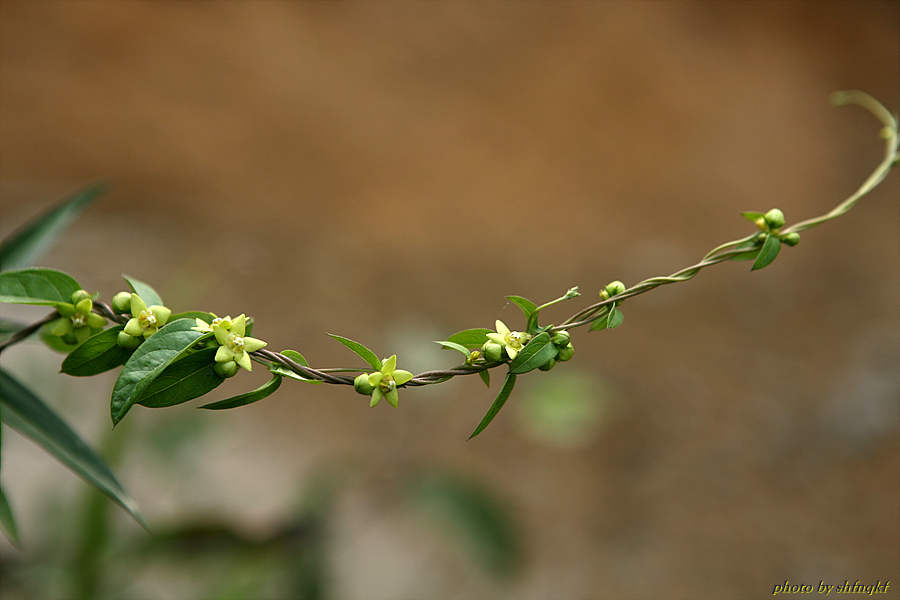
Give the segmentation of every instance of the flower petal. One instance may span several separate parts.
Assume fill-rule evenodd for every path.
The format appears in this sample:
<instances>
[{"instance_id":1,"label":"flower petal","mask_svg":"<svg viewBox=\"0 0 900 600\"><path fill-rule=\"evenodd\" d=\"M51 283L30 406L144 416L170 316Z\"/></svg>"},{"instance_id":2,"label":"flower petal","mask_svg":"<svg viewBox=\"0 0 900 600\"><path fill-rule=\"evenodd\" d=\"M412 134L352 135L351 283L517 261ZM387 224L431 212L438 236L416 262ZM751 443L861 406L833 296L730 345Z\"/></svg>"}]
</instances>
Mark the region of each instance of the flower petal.
<instances>
[{"instance_id":1,"label":"flower petal","mask_svg":"<svg viewBox=\"0 0 900 600\"><path fill-rule=\"evenodd\" d=\"M87 317L86 323L90 327L95 328L99 328L104 326L107 324L107 320L103 317L95 313L90 313Z\"/></svg>"},{"instance_id":2,"label":"flower petal","mask_svg":"<svg viewBox=\"0 0 900 600\"><path fill-rule=\"evenodd\" d=\"M382 374L387 375L393 373L396 367L397 358L396 355L392 355L392 356L385 360L382 367L381 372Z\"/></svg>"},{"instance_id":3,"label":"flower petal","mask_svg":"<svg viewBox=\"0 0 900 600\"><path fill-rule=\"evenodd\" d=\"M215 357L215 362L226 362L230 361L234 359L234 353L225 346L220 346L217 351Z\"/></svg>"},{"instance_id":4,"label":"flower petal","mask_svg":"<svg viewBox=\"0 0 900 600\"><path fill-rule=\"evenodd\" d=\"M377 388L381 382L384 376L382 372L376 372L369 375L368 378L370 385Z\"/></svg>"},{"instance_id":5,"label":"flower petal","mask_svg":"<svg viewBox=\"0 0 900 600\"><path fill-rule=\"evenodd\" d=\"M171 315L171 310L164 306L157 305L153 305L148 309L157 319L157 326L160 327L165 325Z\"/></svg>"},{"instance_id":6,"label":"flower petal","mask_svg":"<svg viewBox=\"0 0 900 600\"><path fill-rule=\"evenodd\" d=\"M233 320L230 328L231 332L243 338L245 334L246 322L246 318L243 313Z\"/></svg>"},{"instance_id":7,"label":"flower petal","mask_svg":"<svg viewBox=\"0 0 900 600\"><path fill-rule=\"evenodd\" d=\"M73 330L73 324L69 318L62 317L52 321L51 333L55 336L63 336L69 333Z\"/></svg>"},{"instance_id":8,"label":"flower petal","mask_svg":"<svg viewBox=\"0 0 900 600\"><path fill-rule=\"evenodd\" d=\"M396 389L392 389L392 390L385 394L385 398L394 408L398 408L398 399L399 401L398 393Z\"/></svg>"},{"instance_id":9,"label":"flower petal","mask_svg":"<svg viewBox=\"0 0 900 600\"><path fill-rule=\"evenodd\" d=\"M505 336L498 333L487 333L486 335L489 339L489 340L501 345L501 346L505 346L506 344Z\"/></svg>"},{"instance_id":10,"label":"flower petal","mask_svg":"<svg viewBox=\"0 0 900 600\"><path fill-rule=\"evenodd\" d=\"M234 359L236 363L248 371L252 371L252 364L251 360L249 356L246 352L242 352L238 355L236 354Z\"/></svg>"},{"instance_id":11,"label":"flower petal","mask_svg":"<svg viewBox=\"0 0 900 600\"><path fill-rule=\"evenodd\" d=\"M519 350L514 348L510 346L506 346L506 351L510 358L511 359L515 359L516 355L518 354Z\"/></svg>"},{"instance_id":12,"label":"flower petal","mask_svg":"<svg viewBox=\"0 0 900 600\"><path fill-rule=\"evenodd\" d=\"M126 324L123 331L129 335L134 337L138 337L143 335L143 331L137 318L131 318Z\"/></svg>"},{"instance_id":13,"label":"flower petal","mask_svg":"<svg viewBox=\"0 0 900 600\"><path fill-rule=\"evenodd\" d=\"M147 309L147 307L145 303L136 293L132 293L131 298L131 314L134 316L139 315L143 311Z\"/></svg>"},{"instance_id":14,"label":"flower petal","mask_svg":"<svg viewBox=\"0 0 900 600\"><path fill-rule=\"evenodd\" d=\"M370 403L370 407L374 408L381 400L384 395L379 386L375 386L374 390L373 390L371 399Z\"/></svg>"},{"instance_id":15,"label":"flower petal","mask_svg":"<svg viewBox=\"0 0 900 600\"><path fill-rule=\"evenodd\" d=\"M261 340L255 338L249 337L244 337L244 348L245 352L252 352L260 349L266 346L268 344Z\"/></svg>"},{"instance_id":16,"label":"flower petal","mask_svg":"<svg viewBox=\"0 0 900 600\"><path fill-rule=\"evenodd\" d=\"M411 372L403 370L396 369L393 374L395 382L398 386L403 384L407 382L412 379L413 375Z\"/></svg>"},{"instance_id":17,"label":"flower petal","mask_svg":"<svg viewBox=\"0 0 900 600\"><path fill-rule=\"evenodd\" d=\"M225 346L229 342L231 338L231 334L223 325L217 324L212 327L216 340L221 346Z\"/></svg>"},{"instance_id":18,"label":"flower petal","mask_svg":"<svg viewBox=\"0 0 900 600\"><path fill-rule=\"evenodd\" d=\"M510 329L500 320L496 320L495 324L495 328L498 334L504 336L510 333Z\"/></svg>"}]
</instances>

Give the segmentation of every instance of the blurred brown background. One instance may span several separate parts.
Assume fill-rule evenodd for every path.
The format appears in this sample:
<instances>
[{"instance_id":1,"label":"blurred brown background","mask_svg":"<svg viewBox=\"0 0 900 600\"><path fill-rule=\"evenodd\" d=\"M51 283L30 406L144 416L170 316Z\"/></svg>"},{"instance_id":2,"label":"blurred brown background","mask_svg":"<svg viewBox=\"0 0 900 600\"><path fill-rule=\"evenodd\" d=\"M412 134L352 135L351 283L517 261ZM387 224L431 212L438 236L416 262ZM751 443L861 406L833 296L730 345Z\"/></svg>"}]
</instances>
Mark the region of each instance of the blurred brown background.
<instances>
[{"instance_id":1,"label":"blurred brown background","mask_svg":"<svg viewBox=\"0 0 900 600\"><path fill-rule=\"evenodd\" d=\"M154 284L170 307L255 316L255 334L275 349L296 348L315 366L356 366L354 356L324 333L347 335L417 371L456 364L457 356L432 344L463 328L523 325L509 293L544 303L578 284L584 296L548 310L544 322L559 321L595 300L598 289L615 278L630 284L692 264L714 246L751 232L739 212L780 207L790 223L824 213L857 188L882 157L878 122L859 108L832 109L827 96L837 89L864 89L895 112L900 108L900 2L225 2L0 2L0 211L3 235L50 204L98 178L114 185L42 260L109 298L124 287L121 272ZM115 471L155 525L215 519L260 536L288 518L316 473L353 473L330 510L327 598L745 598L771 596L774 585L892 581L887 597L900 598L900 184L894 175L845 217L811 231L764 271L749 273L749 263L727 263L625 303L625 326L609 332L574 331L575 360L522 378L507 406L481 437L465 442L499 389L498 372L490 391L475 377L402 393L398 411L342 388L285 383L276 395L256 405L219 414L193 410L197 402L165 410L137 409L110 435L107 398L114 378L48 379L61 358L36 345L5 352L3 365L37 386L93 446L121 446ZM30 552L22 555L3 542L3 559L22 584L4 598L42 588L64 595L66 574L41 565L61 563L85 486L28 442L4 431L3 480ZM450 473L484 488L516 522L522 563L512 577L496 580L398 498L395 484L411 472ZM123 565L104 562L112 597L197 598L199 572L163 561ZM214 399L251 389L266 379L260 366L217 389ZM114 511L116 540L144 539L146 533Z\"/></svg>"}]
</instances>

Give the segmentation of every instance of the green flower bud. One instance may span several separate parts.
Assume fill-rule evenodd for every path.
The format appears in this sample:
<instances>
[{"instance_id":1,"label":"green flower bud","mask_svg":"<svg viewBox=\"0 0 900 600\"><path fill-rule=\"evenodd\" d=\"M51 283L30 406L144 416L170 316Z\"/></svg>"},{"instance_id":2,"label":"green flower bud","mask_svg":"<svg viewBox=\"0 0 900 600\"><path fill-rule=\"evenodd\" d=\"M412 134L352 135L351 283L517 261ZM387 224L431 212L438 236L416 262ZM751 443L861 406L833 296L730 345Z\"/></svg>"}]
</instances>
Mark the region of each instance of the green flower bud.
<instances>
[{"instance_id":1,"label":"green flower bud","mask_svg":"<svg viewBox=\"0 0 900 600\"><path fill-rule=\"evenodd\" d=\"M782 238L781 238L783 242L789 246L796 246L800 241L800 234L796 232L791 232L786 235Z\"/></svg>"},{"instance_id":2,"label":"green flower bud","mask_svg":"<svg viewBox=\"0 0 900 600\"><path fill-rule=\"evenodd\" d=\"M538 367L540 371L548 371L552 369L555 365L557 363L557 359L552 357L549 361Z\"/></svg>"},{"instance_id":3,"label":"green flower bud","mask_svg":"<svg viewBox=\"0 0 900 600\"><path fill-rule=\"evenodd\" d=\"M239 365L233 360L225 362L215 362L214 370L221 378L229 378L235 376L239 369Z\"/></svg>"},{"instance_id":4,"label":"green flower bud","mask_svg":"<svg viewBox=\"0 0 900 600\"><path fill-rule=\"evenodd\" d=\"M565 347L570 344L571 337L568 331L559 331L553 336L552 341L555 345L561 348Z\"/></svg>"},{"instance_id":5,"label":"green flower bud","mask_svg":"<svg viewBox=\"0 0 900 600\"><path fill-rule=\"evenodd\" d=\"M372 394L374 390L374 386L370 383L368 378L368 374L363 373L357 377L354 381L354 389L360 394L368 396Z\"/></svg>"},{"instance_id":6,"label":"green flower bud","mask_svg":"<svg viewBox=\"0 0 900 600\"><path fill-rule=\"evenodd\" d=\"M605 290L607 293L607 298L623 293L626 290L625 286L622 282L617 280L610 283L606 286Z\"/></svg>"},{"instance_id":7,"label":"green flower bud","mask_svg":"<svg viewBox=\"0 0 900 600\"><path fill-rule=\"evenodd\" d=\"M144 338L132 336L120 330L116 342L119 347L130 350L136 349L140 344L143 339Z\"/></svg>"},{"instance_id":8,"label":"green flower bud","mask_svg":"<svg viewBox=\"0 0 900 600\"><path fill-rule=\"evenodd\" d=\"M503 346L493 341L487 341L482 347L481 351L484 358L490 362L500 362L503 360L504 356Z\"/></svg>"},{"instance_id":9,"label":"green flower bud","mask_svg":"<svg viewBox=\"0 0 900 600\"><path fill-rule=\"evenodd\" d=\"M466 360L466 364L473 364L482 358L482 354L480 350L473 350L469 355Z\"/></svg>"},{"instance_id":10,"label":"green flower bud","mask_svg":"<svg viewBox=\"0 0 900 600\"><path fill-rule=\"evenodd\" d=\"M607 300L610 296L606 289L602 289L599 293L601 300Z\"/></svg>"},{"instance_id":11,"label":"green flower bud","mask_svg":"<svg viewBox=\"0 0 900 600\"><path fill-rule=\"evenodd\" d=\"M570 342L566 347L560 348L558 353L557 358L560 362L565 362L569 360L573 357L574 353L574 347Z\"/></svg>"},{"instance_id":12,"label":"green flower bud","mask_svg":"<svg viewBox=\"0 0 900 600\"><path fill-rule=\"evenodd\" d=\"M772 229L776 229L781 227L785 224L785 220L783 212L776 208L774 208L765 214L764 218L767 225Z\"/></svg>"},{"instance_id":13,"label":"green flower bud","mask_svg":"<svg viewBox=\"0 0 900 600\"><path fill-rule=\"evenodd\" d=\"M90 300L91 298L90 293L84 290L78 290L71 295L71 303L74 305L78 305L82 301L86 299Z\"/></svg>"},{"instance_id":14,"label":"green flower bud","mask_svg":"<svg viewBox=\"0 0 900 600\"><path fill-rule=\"evenodd\" d=\"M115 295L112 300L111 305L112 308L115 313L120 314L130 313L131 309L131 293L123 291Z\"/></svg>"}]
</instances>

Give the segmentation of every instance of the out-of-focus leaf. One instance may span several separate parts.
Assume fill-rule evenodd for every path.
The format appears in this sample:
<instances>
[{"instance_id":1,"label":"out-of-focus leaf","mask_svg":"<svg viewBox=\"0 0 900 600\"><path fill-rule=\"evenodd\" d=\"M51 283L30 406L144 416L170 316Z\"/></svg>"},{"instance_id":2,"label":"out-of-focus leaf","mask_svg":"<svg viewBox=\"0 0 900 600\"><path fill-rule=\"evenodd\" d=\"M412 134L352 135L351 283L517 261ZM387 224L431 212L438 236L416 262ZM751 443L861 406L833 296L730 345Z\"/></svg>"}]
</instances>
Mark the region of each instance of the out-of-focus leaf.
<instances>
[{"instance_id":1,"label":"out-of-focus leaf","mask_svg":"<svg viewBox=\"0 0 900 600\"><path fill-rule=\"evenodd\" d=\"M145 302L146 306L161 305L162 307L163 303L157 292L149 285L141 281L126 275L123 275L123 277L135 293Z\"/></svg>"},{"instance_id":2,"label":"out-of-focus leaf","mask_svg":"<svg viewBox=\"0 0 900 600\"><path fill-rule=\"evenodd\" d=\"M133 516L142 526L147 527L134 500L127 494L105 463L77 436L59 416L28 389L4 371L0 370L0 401L3 422L40 446L87 482L103 492Z\"/></svg>"},{"instance_id":3,"label":"out-of-focus leaf","mask_svg":"<svg viewBox=\"0 0 900 600\"><path fill-rule=\"evenodd\" d=\"M282 380L282 375L275 373L270 381L255 390L220 401L204 405L198 408L210 409L214 410L234 408L247 405L263 399L275 392L280 387Z\"/></svg>"},{"instance_id":4,"label":"out-of-focus leaf","mask_svg":"<svg viewBox=\"0 0 900 600\"><path fill-rule=\"evenodd\" d=\"M108 189L107 183L98 183L80 191L37 217L0 242L0 271L30 266L45 252L65 228L96 198Z\"/></svg>"},{"instance_id":5,"label":"out-of-focus leaf","mask_svg":"<svg viewBox=\"0 0 900 600\"><path fill-rule=\"evenodd\" d=\"M158 375L153 380L136 399L135 403L151 408L159 408L172 406L186 402L204 395L214 389L225 380L214 372L216 348L207 348L186 356L173 362Z\"/></svg>"},{"instance_id":6,"label":"out-of-focus leaf","mask_svg":"<svg viewBox=\"0 0 900 600\"><path fill-rule=\"evenodd\" d=\"M769 234L767 237L751 269L751 271L762 269L775 260L781 249L781 240L774 235Z\"/></svg>"},{"instance_id":7,"label":"out-of-focus leaf","mask_svg":"<svg viewBox=\"0 0 900 600\"><path fill-rule=\"evenodd\" d=\"M468 358L470 353L469 349L462 345L454 342L448 341L436 341L435 343L439 344L446 348L456 350L460 352Z\"/></svg>"},{"instance_id":8,"label":"out-of-focus leaf","mask_svg":"<svg viewBox=\"0 0 900 600\"><path fill-rule=\"evenodd\" d=\"M186 353L197 342L212 336L212 332L204 334L190 329L197 325L193 319L180 319L166 325L141 344L126 363L114 386L111 402L111 414L114 425L120 422L144 391L167 367Z\"/></svg>"},{"instance_id":9,"label":"out-of-focus leaf","mask_svg":"<svg viewBox=\"0 0 900 600\"><path fill-rule=\"evenodd\" d=\"M71 295L82 288L70 275L57 270L41 268L30 268L18 270L0 272L0 303L28 304L56 306L62 303L71 303Z\"/></svg>"},{"instance_id":10,"label":"out-of-focus leaf","mask_svg":"<svg viewBox=\"0 0 900 600\"><path fill-rule=\"evenodd\" d=\"M0 531L16 548L22 550L14 517L5 494L0 485Z\"/></svg>"},{"instance_id":11,"label":"out-of-focus leaf","mask_svg":"<svg viewBox=\"0 0 900 600\"><path fill-rule=\"evenodd\" d=\"M92 376L123 365L131 355L131 351L120 347L117 343L118 334L124 329L124 325L118 325L95 335L89 338L67 355L61 366L61 372L73 376Z\"/></svg>"}]
</instances>

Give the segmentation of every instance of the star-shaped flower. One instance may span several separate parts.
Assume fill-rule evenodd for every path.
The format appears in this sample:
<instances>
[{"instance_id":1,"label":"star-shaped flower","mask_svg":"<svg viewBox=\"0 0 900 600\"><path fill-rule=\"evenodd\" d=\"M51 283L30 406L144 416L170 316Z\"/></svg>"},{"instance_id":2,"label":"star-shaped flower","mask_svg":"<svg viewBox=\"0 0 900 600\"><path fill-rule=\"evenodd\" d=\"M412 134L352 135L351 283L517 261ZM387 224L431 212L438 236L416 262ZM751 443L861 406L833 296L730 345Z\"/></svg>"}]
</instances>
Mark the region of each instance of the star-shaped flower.
<instances>
[{"instance_id":1,"label":"star-shaped flower","mask_svg":"<svg viewBox=\"0 0 900 600\"><path fill-rule=\"evenodd\" d=\"M171 310L163 306L158 305L154 305L147 307L144 301L137 294L131 293L131 312L132 318L127 322L123 331L129 335L136 337L142 337L147 338L157 332L159 328L166 324L171 314Z\"/></svg>"},{"instance_id":2,"label":"star-shaped flower","mask_svg":"<svg viewBox=\"0 0 900 600\"><path fill-rule=\"evenodd\" d=\"M80 344L108 323L105 318L92 312L92 300L86 292L80 291L72 294L73 304L61 304L57 307L60 317L49 324L50 331L52 335L70 339L74 337L74 342Z\"/></svg>"},{"instance_id":3,"label":"star-shaped flower","mask_svg":"<svg viewBox=\"0 0 900 600\"><path fill-rule=\"evenodd\" d=\"M382 369L378 372L368 375L368 382L373 388L370 406L375 407L384 397L395 409L398 405L398 396L397 387L409 381L413 376L412 372L396 369L397 355L393 355L382 362Z\"/></svg>"},{"instance_id":4,"label":"star-shaped flower","mask_svg":"<svg viewBox=\"0 0 900 600\"><path fill-rule=\"evenodd\" d=\"M496 333L488 333L487 336L490 340L504 347L510 359L514 359L518 353L531 338L531 335L523 332L510 331L508 327L498 319L495 323Z\"/></svg>"},{"instance_id":5,"label":"star-shaped flower","mask_svg":"<svg viewBox=\"0 0 900 600\"><path fill-rule=\"evenodd\" d=\"M220 346L215 355L215 361L221 363L233 361L248 371L252 371L252 364L248 353L264 348L268 343L252 337L245 337L246 325L246 316L242 314L230 322L225 319L211 326L216 339Z\"/></svg>"}]
</instances>

